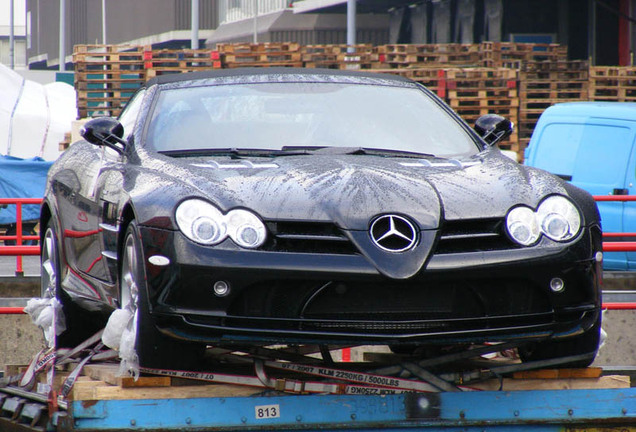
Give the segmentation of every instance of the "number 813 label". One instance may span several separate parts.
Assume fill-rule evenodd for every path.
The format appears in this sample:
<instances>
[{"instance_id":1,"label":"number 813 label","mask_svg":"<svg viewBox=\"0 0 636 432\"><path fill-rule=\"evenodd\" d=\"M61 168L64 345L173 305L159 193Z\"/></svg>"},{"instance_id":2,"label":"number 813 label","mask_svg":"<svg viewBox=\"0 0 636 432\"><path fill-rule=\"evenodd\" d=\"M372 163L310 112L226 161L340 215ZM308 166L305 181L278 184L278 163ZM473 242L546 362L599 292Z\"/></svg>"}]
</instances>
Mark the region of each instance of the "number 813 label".
<instances>
[{"instance_id":1,"label":"number 813 label","mask_svg":"<svg viewBox=\"0 0 636 432\"><path fill-rule=\"evenodd\" d=\"M257 420L261 419L280 418L280 406L277 404L273 405L267 405L255 406L255 417Z\"/></svg>"}]
</instances>

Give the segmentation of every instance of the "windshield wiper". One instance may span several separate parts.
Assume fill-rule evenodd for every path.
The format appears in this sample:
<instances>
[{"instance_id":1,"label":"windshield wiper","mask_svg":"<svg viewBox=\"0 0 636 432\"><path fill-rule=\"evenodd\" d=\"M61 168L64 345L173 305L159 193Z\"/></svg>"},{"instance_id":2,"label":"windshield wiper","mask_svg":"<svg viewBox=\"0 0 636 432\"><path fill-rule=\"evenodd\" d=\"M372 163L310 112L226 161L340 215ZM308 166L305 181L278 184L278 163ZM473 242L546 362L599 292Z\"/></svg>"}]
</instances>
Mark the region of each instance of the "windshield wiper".
<instances>
[{"instance_id":1,"label":"windshield wiper","mask_svg":"<svg viewBox=\"0 0 636 432\"><path fill-rule=\"evenodd\" d=\"M215 156L230 156L231 158L254 157L273 157L295 155L303 155L310 154L305 151L296 151L269 149L257 149L235 148L215 148L211 149L193 149L161 151L158 153L173 157L192 157Z\"/></svg>"},{"instance_id":2,"label":"windshield wiper","mask_svg":"<svg viewBox=\"0 0 636 432\"><path fill-rule=\"evenodd\" d=\"M311 146L283 146L282 150L301 150L309 152L313 154L340 155L365 155L391 157L424 158L431 158L436 156L432 154L415 152L403 150L366 148L360 147L347 147Z\"/></svg>"}]
</instances>

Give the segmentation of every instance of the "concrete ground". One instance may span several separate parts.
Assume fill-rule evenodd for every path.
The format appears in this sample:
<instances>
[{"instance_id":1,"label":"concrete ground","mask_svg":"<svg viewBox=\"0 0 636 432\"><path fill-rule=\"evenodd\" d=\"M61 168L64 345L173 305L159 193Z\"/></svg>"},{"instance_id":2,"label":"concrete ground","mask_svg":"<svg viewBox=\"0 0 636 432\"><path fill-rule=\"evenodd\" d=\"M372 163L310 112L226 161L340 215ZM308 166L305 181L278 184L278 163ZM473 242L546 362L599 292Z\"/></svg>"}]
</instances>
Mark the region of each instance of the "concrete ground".
<instances>
[{"instance_id":1,"label":"concrete ground","mask_svg":"<svg viewBox=\"0 0 636 432\"><path fill-rule=\"evenodd\" d=\"M636 327L636 311L628 310L624 311L604 311L603 328L607 334L607 338L594 364L596 366L636 366L636 337L634 331ZM33 324L27 315L0 315L0 371L2 365L13 364L24 364L29 362L35 353L42 349L45 345L41 330ZM7 298L30 298L39 296L39 257L26 257L23 263L25 277L15 277L15 258L0 257L0 299ZM625 274L620 277L605 277L605 288L607 290L636 290L636 275ZM359 354L354 351L352 361L360 360Z\"/></svg>"}]
</instances>

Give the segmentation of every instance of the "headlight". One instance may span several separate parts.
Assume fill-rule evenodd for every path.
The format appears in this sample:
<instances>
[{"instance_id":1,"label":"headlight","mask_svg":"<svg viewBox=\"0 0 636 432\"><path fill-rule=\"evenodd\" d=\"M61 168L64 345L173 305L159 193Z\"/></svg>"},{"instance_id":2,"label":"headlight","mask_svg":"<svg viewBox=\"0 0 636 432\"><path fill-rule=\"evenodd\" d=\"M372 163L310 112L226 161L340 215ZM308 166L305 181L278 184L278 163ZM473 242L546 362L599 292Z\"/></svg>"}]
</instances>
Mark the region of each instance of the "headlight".
<instances>
[{"instance_id":1,"label":"headlight","mask_svg":"<svg viewBox=\"0 0 636 432\"><path fill-rule=\"evenodd\" d=\"M198 199L190 199L180 204L176 211L176 219L179 229L190 239L198 243L209 245L215 245L225 240L228 236L238 245L245 248L255 248L261 246L266 238L266 228L260 219L249 211L240 209L230 211L225 215L212 205L205 201Z\"/></svg>"},{"instance_id":2,"label":"headlight","mask_svg":"<svg viewBox=\"0 0 636 432\"><path fill-rule=\"evenodd\" d=\"M556 241L566 241L572 239L578 234L581 226L581 217L579 212L572 202L561 196L552 196L542 202L537 211L537 217L540 224L543 234Z\"/></svg>"},{"instance_id":3,"label":"headlight","mask_svg":"<svg viewBox=\"0 0 636 432\"><path fill-rule=\"evenodd\" d=\"M534 211L527 207L517 207L512 210L509 213L506 220L508 232L513 240L522 245L527 246L536 242L540 236L540 231L536 221L536 217Z\"/></svg>"},{"instance_id":4,"label":"headlight","mask_svg":"<svg viewBox=\"0 0 636 432\"><path fill-rule=\"evenodd\" d=\"M524 206L517 207L511 210L506 219L506 225L508 233L513 240L521 245L528 246L534 244L542 234L555 241L569 241L579 233L581 226L581 217L579 212L572 202L563 196L551 196L543 201L536 211Z\"/></svg>"}]
</instances>

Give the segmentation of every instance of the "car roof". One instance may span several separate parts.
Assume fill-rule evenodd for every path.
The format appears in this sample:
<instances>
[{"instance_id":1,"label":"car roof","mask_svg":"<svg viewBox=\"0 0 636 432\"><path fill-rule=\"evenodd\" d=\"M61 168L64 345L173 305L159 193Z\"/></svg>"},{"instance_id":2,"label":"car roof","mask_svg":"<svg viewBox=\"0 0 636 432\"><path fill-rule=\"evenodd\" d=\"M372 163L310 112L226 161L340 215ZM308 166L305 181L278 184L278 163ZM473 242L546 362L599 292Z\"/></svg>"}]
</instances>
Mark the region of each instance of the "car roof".
<instances>
[{"instance_id":1,"label":"car roof","mask_svg":"<svg viewBox=\"0 0 636 432\"><path fill-rule=\"evenodd\" d=\"M320 76L327 77L372 78L394 81L397 83L414 83L410 79L396 75L371 72L356 71L313 68L301 68L271 67L255 68L218 69L185 73L170 74L157 76L149 80L145 86L151 86L157 84L164 84L208 79L234 77L257 76L276 76L279 80L281 76Z\"/></svg>"},{"instance_id":2,"label":"car roof","mask_svg":"<svg viewBox=\"0 0 636 432\"><path fill-rule=\"evenodd\" d=\"M558 103L546 109L544 113L546 117L550 116L593 117L598 117L631 120L636 120L636 103L626 102L601 102L583 101L579 102Z\"/></svg>"}]
</instances>

